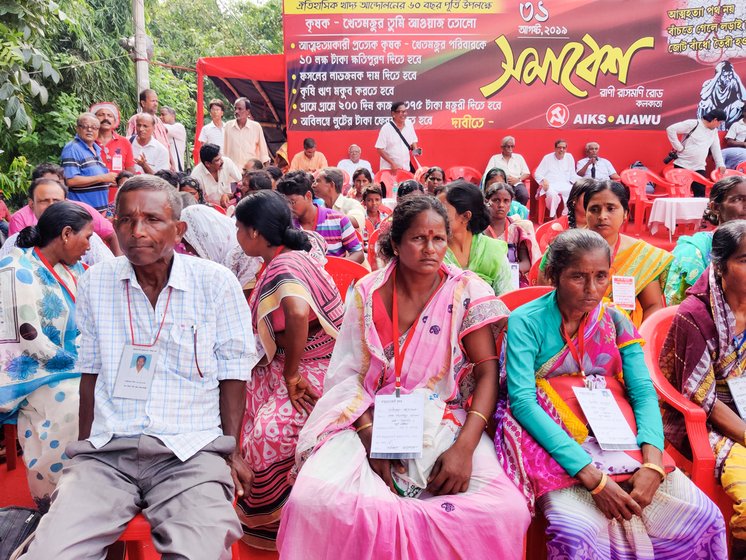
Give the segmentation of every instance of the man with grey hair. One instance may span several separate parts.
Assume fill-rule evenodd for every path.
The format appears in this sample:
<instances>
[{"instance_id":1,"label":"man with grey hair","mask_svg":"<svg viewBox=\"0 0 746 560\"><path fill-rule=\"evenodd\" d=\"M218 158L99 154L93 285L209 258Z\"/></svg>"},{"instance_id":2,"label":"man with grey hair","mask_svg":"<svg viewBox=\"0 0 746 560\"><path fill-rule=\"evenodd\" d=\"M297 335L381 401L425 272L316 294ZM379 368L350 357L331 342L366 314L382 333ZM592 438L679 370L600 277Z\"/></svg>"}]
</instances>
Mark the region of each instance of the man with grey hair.
<instances>
[{"instance_id":1,"label":"man with grey hair","mask_svg":"<svg viewBox=\"0 0 746 560\"><path fill-rule=\"evenodd\" d=\"M586 144L585 149L586 157L577 162L577 175L583 178L591 178L604 181L609 180L620 181L620 177L609 160L598 156L600 146L597 142L591 141Z\"/></svg>"},{"instance_id":2,"label":"man with grey hair","mask_svg":"<svg viewBox=\"0 0 746 560\"><path fill-rule=\"evenodd\" d=\"M79 281L76 308L78 324L82 332L78 366L81 372L79 438L65 449L70 460L61 477L49 513L42 518L36 537L23 557L27 560L102 558L133 517L141 512L150 524L156 550L166 558L230 559L230 546L243 535L232 502L235 489L240 497L248 491L253 476L242 456L239 437L245 404L245 383L258 359L248 306L236 277L226 268L208 260L176 253L173 248L181 241L187 225L180 220L181 203L178 192L160 178L144 175L129 179L117 195L115 227L124 255L92 267ZM134 366L143 355L151 366L135 374Z\"/></svg>"},{"instance_id":3,"label":"man with grey hair","mask_svg":"<svg viewBox=\"0 0 746 560\"><path fill-rule=\"evenodd\" d=\"M65 145L61 153L61 162L64 170L65 182L69 190L68 198L72 201L78 201L86 203L99 211L105 211L108 205L108 186L115 184L116 173L110 172L101 157L101 149L96 142L100 125L99 120L93 113L87 112L79 115L76 125L76 134L73 140Z\"/></svg>"},{"instance_id":4,"label":"man with grey hair","mask_svg":"<svg viewBox=\"0 0 746 560\"><path fill-rule=\"evenodd\" d=\"M361 231L365 226L366 213L361 203L354 199L342 195L342 189L344 178L342 170L334 167L327 167L318 171L313 186L314 192L316 196L324 201L325 206L346 215L355 229Z\"/></svg>"},{"instance_id":5,"label":"man with grey hair","mask_svg":"<svg viewBox=\"0 0 746 560\"><path fill-rule=\"evenodd\" d=\"M340 160L337 167L346 172L351 179L356 170L362 168L367 169L372 177L374 174L370 163L366 160L361 159L361 148L355 144L351 144L348 149L348 159L344 159Z\"/></svg>"},{"instance_id":6,"label":"man with grey hair","mask_svg":"<svg viewBox=\"0 0 746 560\"><path fill-rule=\"evenodd\" d=\"M134 160L136 165L136 171L139 173L153 174L163 169L170 170L170 155L167 149L159 142L154 138L154 129L157 117L145 112L136 115L136 124L137 134L135 139L132 143Z\"/></svg>"},{"instance_id":7,"label":"man with grey hair","mask_svg":"<svg viewBox=\"0 0 746 560\"><path fill-rule=\"evenodd\" d=\"M174 171L181 172L186 170L185 154L186 144L186 131L184 125L176 121L176 112L172 107L166 106L161 107L161 119L168 133L168 137L170 157L174 167Z\"/></svg>"},{"instance_id":8,"label":"man with grey hair","mask_svg":"<svg viewBox=\"0 0 746 560\"><path fill-rule=\"evenodd\" d=\"M226 122L223 128L223 138L222 153L230 159L241 169L248 159L257 158L263 163L270 161L270 156L262 126L251 118L251 103L246 97L240 97L235 100L234 105L235 118Z\"/></svg>"},{"instance_id":9,"label":"man with grey hair","mask_svg":"<svg viewBox=\"0 0 746 560\"><path fill-rule=\"evenodd\" d=\"M530 176L530 171L524 158L519 154L514 153L516 143L514 137L510 136L505 136L501 141L501 153L493 155L486 166L484 174L486 175L489 170L494 168L498 168L504 171L508 182L514 188L515 198L519 203L525 205L529 198L529 193L524 183Z\"/></svg>"},{"instance_id":10,"label":"man with grey hair","mask_svg":"<svg viewBox=\"0 0 746 560\"><path fill-rule=\"evenodd\" d=\"M169 149L168 132L164 124L159 117L158 107L159 101L158 96L154 90L150 89L145 89L139 93L139 112L132 116L127 123L127 136L133 141L136 134L136 122L138 115L145 113L152 115L154 119L154 126L153 135L165 148Z\"/></svg>"}]
</instances>

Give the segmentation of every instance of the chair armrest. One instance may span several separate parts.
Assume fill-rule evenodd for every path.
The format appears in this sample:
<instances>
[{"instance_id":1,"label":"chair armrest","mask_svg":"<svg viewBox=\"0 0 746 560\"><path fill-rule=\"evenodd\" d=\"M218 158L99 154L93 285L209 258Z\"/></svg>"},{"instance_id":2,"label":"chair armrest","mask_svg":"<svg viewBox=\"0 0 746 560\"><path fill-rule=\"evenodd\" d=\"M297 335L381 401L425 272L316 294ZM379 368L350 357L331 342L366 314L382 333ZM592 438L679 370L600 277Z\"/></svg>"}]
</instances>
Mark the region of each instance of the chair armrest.
<instances>
[{"instance_id":1,"label":"chair armrest","mask_svg":"<svg viewBox=\"0 0 746 560\"><path fill-rule=\"evenodd\" d=\"M651 374L651 379L660 399L683 415L693 458L693 471L700 473L708 473L711 478L715 465L715 459L710 445L707 424L707 415L703 409L682 395L662 374L656 360L646 348L644 354L645 361Z\"/></svg>"}]
</instances>

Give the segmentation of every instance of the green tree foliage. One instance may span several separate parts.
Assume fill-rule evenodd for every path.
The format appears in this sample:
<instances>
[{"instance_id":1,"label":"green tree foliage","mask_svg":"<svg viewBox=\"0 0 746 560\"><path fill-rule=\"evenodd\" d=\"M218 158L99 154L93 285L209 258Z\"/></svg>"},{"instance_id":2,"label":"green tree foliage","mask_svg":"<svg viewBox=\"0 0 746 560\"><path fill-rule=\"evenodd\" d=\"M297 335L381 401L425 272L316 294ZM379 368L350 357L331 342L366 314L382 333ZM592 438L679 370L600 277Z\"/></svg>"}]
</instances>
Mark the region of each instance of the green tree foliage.
<instances>
[{"instance_id":1,"label":"green tree foliage","mask_svg":"<svg viewBox=\"0 0 746 560\"><path fill-rule=\"evenodd\" d=\"M73 137L76 116L97 101L114 101L120 106L123 124L137 109L137 93L133 61L120 42L133 34L131 0L0 0L0 150L0 188L6 198L16 205L22 203L31 167L43 161L57 161L62 147ZM154 61L194 69L198 57L277 53L282 49L281 0L271 0L261 7L247 0L145 0L147 30L155 45ZM196 76L193 72L150 65L151 87L158 92L161 104L172 106L192 138L195 130ZM220 97L220 93L211 82L206 82L205 97Z\"/></svg>"}]
</instances>

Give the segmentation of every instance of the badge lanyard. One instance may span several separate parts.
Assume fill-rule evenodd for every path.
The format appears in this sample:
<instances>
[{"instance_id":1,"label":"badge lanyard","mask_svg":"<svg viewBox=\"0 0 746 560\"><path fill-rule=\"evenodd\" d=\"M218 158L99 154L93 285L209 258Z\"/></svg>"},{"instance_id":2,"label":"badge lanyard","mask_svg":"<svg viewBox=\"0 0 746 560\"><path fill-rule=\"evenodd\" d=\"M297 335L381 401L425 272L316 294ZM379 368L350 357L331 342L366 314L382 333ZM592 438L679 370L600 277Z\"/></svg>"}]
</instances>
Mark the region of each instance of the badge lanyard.
<instances>
[{"instance_id":1,"label":"badge lanyard","mask_svg":"<svg viewBox=\"0 0 746 560\"><path fill-rule=\"evenodd\" d=\"M443 275L439 270L440 279L439 283L428 299L414 323L413 323L401 348L399 346L399 337L400 339L398 316L398 300L396 286L396 273L397 269L395 266L392 275L393 294L392 297L392 318L395 372L395 394L398 399L401 394L401 374L404 356L409 345L413 338L416 326L419 324L421 315L427 307L437 292L443 282Z\"/></svg>"},{"instance_id":2,"label":"badge lanyard","mask_svg":"<svg viewBox=\"0 0 746 560\"><path fill-rule=\"evenodd\" d=\"M561 326L561 334L567 345L570 352L577 364L581 375L585 378L586 374L583 366L584 348L584 340L585 330L588 320L588 314L585 314L580 322L576 335L577 341L577 346L573 342L571 337L567 331L563 322Z\"/></svg>"},{"instance_id":3,"label":"badge lanyard","mask_svg":"<svg viewBox=\"0 0 746 560\"><path fill-rule=\"evenodd\" d=\"M616 258L618 252L621 244L621 233L618 233L618 238L613 251L611 260L612 264Z\"/></svg>"},{"instance_id":4,"label":"badge lanyard","mask_svg":"<svg viewBox=\"0 0 746 560\"><path fill-rule=\"evenodd\" d=\"M129 280L126 284L126 290L128 309L128 313L131 337L132 344L133 346L148 347L153 347L158 341L163 327L170 302L172 291L172 287L169 287L168 295L166 304L160 325L154 340L151 344L139 344L135 342L133 323L132 319L130 295L129 288ZM195 341L196 339L196 330L195 332Z\"/></svg>"},{"instance_id":5,"label":"badge lanyard","mask_svg":"<svg viewBox=\"0 0 746 560\"><path fill-rule=\"evenodd\" d=\"M61 278L43 254L36 246L33 251L34 253L52 275L61 287L68 295L74 304L76 301L76 297L65 282ZM68 273L72 279L75 286L77 289L77 281L74 274L72 272L67 266L62 263L59 263Z\"/></svg>"}]
</instances>

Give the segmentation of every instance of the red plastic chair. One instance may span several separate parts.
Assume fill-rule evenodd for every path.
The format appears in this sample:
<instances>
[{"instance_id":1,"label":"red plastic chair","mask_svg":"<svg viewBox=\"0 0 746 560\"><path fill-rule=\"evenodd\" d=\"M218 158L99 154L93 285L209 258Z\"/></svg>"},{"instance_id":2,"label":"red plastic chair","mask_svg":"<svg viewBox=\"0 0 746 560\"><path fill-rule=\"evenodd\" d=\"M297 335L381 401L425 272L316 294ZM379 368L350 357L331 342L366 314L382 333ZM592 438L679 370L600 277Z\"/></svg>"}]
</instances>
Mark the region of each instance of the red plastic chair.
<instances>
[{"instance_id":1,"label":"red plastic chair","mask_svg":"<svg viewBox=\"0 0 746 560\"><path fill-rule=\"evenodd\" d=\"M367 257L371 270L377 270L378 266L376 257L377 251L376 245L377 245L380 234L380 227L369 236L368 240Z\"/></svg>"},{"instance_id":2,"label":"red plastic chair","mask_svg":"<svg viewBox=\"0 0 746 560\"><path fill-rule=\"evenodd\" d=\"M330 275L334 281L340 293L342 300L345 301L349 291L355 283L369 272L364 266L349 260L338 257L328 256L325 269Z\"/></svg>"},{"instance_id":3,"label":"red plastic chair","mask_svg":"<svg viewBox=\"0 0 746 560\"><path fill-rule=\"evenodd\" d=\"M641 189L649 199L653 199L663 197L684 197L689 196L682 186L674 182L667 181L658 175L646 169L632 168L621 170L620 174L621 182L631 191L635 188ZM646 187L649 182L654 184L656 192L652 194L647 194Z\"/></svg>"},{"instance_id":4,"label":"red plastic chair","mask_svg":"<svg viewBox=\"0 0 746 560\"><path fill-rule=\"evenodd\" d=\"M733 503L720 486L714 474L715 458L708 439L707 416L704 410L683 396L665 377L661 371L658 362L663 344L673 320L678 310L678 306L671 306L656 311L642 323L639 332L646 342L644 349L644 357L654 386L660 399L683 415L693 459L689 460L668 444L666 449L676 461L677 466L688 473L696 486L718 505L726 520L730 519Z\"/></svg>"},{"instance_id":5,"label":"red plastic chair","mask_svg":"<svg viewBox=\"0 0 746 560\"><path fill-rule=\"evenodd\" d=\"M465 166L453 166L445 170L445 178L447 182L453 181L457 179L461 178L476 185L479 185L481 181L482 175L479 171L471 167Z\"/></svg>"},{"instance_id":6,"label":"red plastic chair","mask_svg":"<svg viewBox=\"0 0 746 560\"><path fill-rule=\"evenodd\" d=\"M508 308L511 311L552 291L554 288L550 286L530 286L502 294L498 297Z\"/></svg>"},{"instance_id":7,"label":"red plastic chair","mask_svg":"<svg viewBox=\"0 0 746 560\"><path fill-rule=\"evenodd\" d=\"M532 265L527 277L530 287L537 286L538 284L538 278L540 269L541 259L537 259Z\"/></svg>"},{"instance_id":8,"label":"red plastic chair","mask_svg":"<svg viewBox=\"0 0 746 560\"><path fill-rule=\"evenodd\" d=\"M742 173L746 174L746 161L744 162L742 162L736 166L736 170Z\"/></svg>"},{"instance_id":9,"label":"red plastic chair","mask_svg":"<svg viewBox=\"0 0 746 560\"><path fill-rule=\"evenodd\" d=\"M6 451L6 467L8 471L16 470L17 465L17 460L18 456L17 449L17 426L14 424L3 424L4 440L4 444Z\"/></svg>"},{"instance_id":10,"label":"red plastic chair","mask_svg":"<svg viewBox=\"0 0 746 560\"><path fill-rule=\"evenodd\" d=\"M152 542L151 528L148 522L142 514L137 514L129 523L124 531L117 541L124 542L126 550L126 560L145 560L146 557L144 552L143 545ZM240 560L241 557L239 543L241 541L236 541L231 548L231 557L235 560Z\"/></svg>"},{"instance_id":11,"label":"red plastic chair","mask_svg":"<svg viewBox=\"0 0 746 560\"><path fill-rule=\"evenodd\" d=\"M385 183L389 195L393 196L394 189L394 185L409 179L414 179L414 174L406 170L400 169L394 174L390 169L381 169L374 175L374 183Z\"/></svg>"},{"instance_id":12,"label":"red plastic chair","mask_svg":"<svg viewBox=\"0 0 746 560\"><path fill-rule=\"evenodd\" d=\"M649 199L644 187L636 185L629 187L629 203L632 209L634 220L633 224L629 223L625 224L625 230L631 230L638 238L642 235L646 222L645 216L653 206L654 201Z\"/></svg>"},{"instance_id":13,"label":"red plastic chair","mask_svg":"<svg viewBox=\"0 0 746 560\"><path fill-rule=\"evenodd\" d=\"M535 236L540 249L544 253L552 240L564 230L567 226L557 229L553 227L557 225L562 225L564 218L559 218L542 224L536 229Z\"/></svg>"},{"instance_id":14,"label":"red plastic chair","mask_svg":"<svg viewBox=\"0 0 746 560\"><path fill-rule=\"evenodd\" d=\"M733 176L746 177L746 172L742 172L734 169L726 169L722 174L716 167L710 174L711 181L716 182L726 177Z\"/></svg>"},{"instance_id":15,"label":"red plastic chair","mask_svg":"<svg viewBox=\"0 0 746 560\"><path fill-rule=\"evenodd\" d=\"M119 188L118 186L110 186L108 190L108 203L110 204L114 204L116 199L116 196L118 192Z\"/></svg>"},{"instance_id":16,"label":"red plastic chair","mask_svg":"<svg viewBox=\"0 0 746 560\"><path fill-rule=\"evenodd\" d=\"M664 171L664 176L667 181L677 184L684 188L684 192L679 196L691 197L691 184L696 181L701 184L705 185L705 195L709 196L710 191L714 183L698 173L687 169L677 168L671 168Z\"/></svg>"}]
</instances>

